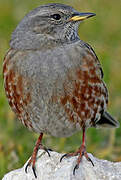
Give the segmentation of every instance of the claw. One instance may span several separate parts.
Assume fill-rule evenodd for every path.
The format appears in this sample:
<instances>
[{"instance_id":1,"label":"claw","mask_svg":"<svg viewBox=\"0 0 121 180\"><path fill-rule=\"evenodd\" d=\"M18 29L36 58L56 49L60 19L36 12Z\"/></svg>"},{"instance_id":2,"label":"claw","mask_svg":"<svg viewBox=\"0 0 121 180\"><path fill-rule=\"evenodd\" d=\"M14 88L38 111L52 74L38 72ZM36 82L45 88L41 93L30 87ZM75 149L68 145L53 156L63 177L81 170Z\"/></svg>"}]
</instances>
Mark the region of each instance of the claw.
<instances>
[{"instance_id":1,"label":"claw","mask_svg":"<svg viewBox=\"0 0 121 180\"><path fill-rule=\"evenodd\" d=\"M75 175L76 168L77 170L79 168L79 166L80 165L76 164L73 170L73 175Z\"/></svg>"},{"instance_id":2,"label":"claw","mask_svg":"<svg viewBox=\"0 0 121 180\"><path fill-rule=\"evenodd\" d=\"M94 167L94 164L92 160L91 161L91 157L90 159L89 156L87 160L91 162Z\"/></svg>"},{"instance_id":3,"label":"claw","mask_svg":"<svg viewBox=\"0 0 121 180\"><path fill-rule=\"evenodd\" d=\"M51 156L49 152L50 150L44 147L45 152L47 153L49 157Z\"/></svg>"},{"instance_id":4,"label":"claw","mask_svg":"<svg viewBox=\"0 0 121 180\"><path fill-rule=\"evenodd\" d=\"M94 164L90 157L88 156L87 152L84 152L84 155L88 161L90 161L93 166L94 166Z\"/></svg>"},{"instance_id":5,"label":"claw","mask_svg":"<svg viewBox=\"0 0 121 180\"><path fill-rule=\"evenodd\" d=\"M60 159L60 161L61 163L63 158L68 156L68 154L64 154Z\"/></svg>"},{"instance_id":6,"label":"claw","mask_svg":"<svg viewBox=\"0 0 121 180\"><path fill-rule=\"evenodd\" d=\"M35 167L36 166L32 166L32 168L35 178L37 178Z\"/></svg>"},{"instance_id":7,"label":"claw","mask_svg":"<svg viewBox=\"0 0 121 180\"><path fill-rule=\"evenodd\" d=\"M67 157L77 156L78 155L78 150L77 152L64 154L60 159L60 163L64 157L65 157L69 158Z\"/></svg>"},{"instance_id":8,"label":"claw","mask_svg":"<svg viewBox=\"0 0 121 180\"><path fill-rule=\"evenodd\" d=\"M49 148L49 149L47 150L52 152L53 150Z\"/></svg>"},{"instance_id":9,"label":"claw","mask_svg":"<svg viewBox=\"0 0 121 180\"><path fill-rule=\"evenodd\" d=\"M28 162L25 168L25 172L27 173L27 170L30 165L29 162Z\"/></svg>"}]
</instances>

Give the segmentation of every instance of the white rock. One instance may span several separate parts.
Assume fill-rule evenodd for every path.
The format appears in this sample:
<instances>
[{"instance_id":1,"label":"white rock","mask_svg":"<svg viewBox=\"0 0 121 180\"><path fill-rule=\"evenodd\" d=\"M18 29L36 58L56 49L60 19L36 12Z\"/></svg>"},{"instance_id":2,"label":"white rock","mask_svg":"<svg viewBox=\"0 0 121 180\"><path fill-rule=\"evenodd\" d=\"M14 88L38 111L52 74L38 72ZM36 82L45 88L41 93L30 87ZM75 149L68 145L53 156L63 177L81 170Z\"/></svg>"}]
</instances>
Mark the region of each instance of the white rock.
<instances>
[{"instance_id":1,"label":"white rock","mask_svg":"<svg viewBox=\"0 0 121 180\"><path fill-rule=\"evenodd\" d=\"M121 162L117 162L115 163L105 160L101 160L96 158L91 155L93 154L89 154L89 156L92 160L94 164L94 168L91 163L86 160L84 156L81 162L78 171L77 169L75 175L73 175L73 169L76 163L77 157L64 158L60 164L60 159L62 155L56 152L50 152L51 156L52 157L48 157L48 154L41 150L38 153L38 157L36 163L36 170L37 178L35 178L31 167L32 166L28 167L28 173L25 172L25 169L27 162L25 164L22 168L12 171L5 175L2 180L121 180Z\"/></svg>"}]
</instances>

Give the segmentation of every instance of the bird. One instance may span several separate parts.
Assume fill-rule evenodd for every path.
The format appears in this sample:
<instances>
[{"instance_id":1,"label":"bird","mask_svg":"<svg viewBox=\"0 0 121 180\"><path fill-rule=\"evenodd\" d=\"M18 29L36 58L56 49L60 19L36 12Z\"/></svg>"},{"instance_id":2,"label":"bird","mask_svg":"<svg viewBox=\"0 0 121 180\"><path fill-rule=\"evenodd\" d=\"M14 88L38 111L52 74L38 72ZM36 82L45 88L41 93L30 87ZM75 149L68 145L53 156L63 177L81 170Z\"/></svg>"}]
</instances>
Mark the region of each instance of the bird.
<instances>
[{"instance_id":1,"label":"bird","mask_svg":"<svg viewBox=\"0 0 121 180\"><path fill-rule=\"evenodd\" d=\"M34 148L33 153L25 169L26 173L29 166L31 166L35 177L37 178L36 169L36 158L38 150L41 149L45 150L48 154L50 156L49 150L42 143L43 134L46 134L57 137L67 137L77 132L82 131L82 142L79 148L76 152L64 154L60 160L73 156L78 156L76 164L73 170L73 175L79 167L83 156L94 165L86 150L86 141L85 143L86 130L90 127L104 127L108 128L112 127L116 128L119 127L119 122L112 117L107 111L108 99L108 91L106 85L103 80L103 71L99 59L91 46L87 43L80 39L78 31L81 22L96 15L95 13L85 12L79 12L72 7L64 4L51 3L49 4L41 5L30 12L26 15L17 26L12 35L10 42L10 48L5 56L3 64L3 74L5 91L9 104L14 112L25 127L39 134L39 137Z\"/></svg>"}]
</instances>

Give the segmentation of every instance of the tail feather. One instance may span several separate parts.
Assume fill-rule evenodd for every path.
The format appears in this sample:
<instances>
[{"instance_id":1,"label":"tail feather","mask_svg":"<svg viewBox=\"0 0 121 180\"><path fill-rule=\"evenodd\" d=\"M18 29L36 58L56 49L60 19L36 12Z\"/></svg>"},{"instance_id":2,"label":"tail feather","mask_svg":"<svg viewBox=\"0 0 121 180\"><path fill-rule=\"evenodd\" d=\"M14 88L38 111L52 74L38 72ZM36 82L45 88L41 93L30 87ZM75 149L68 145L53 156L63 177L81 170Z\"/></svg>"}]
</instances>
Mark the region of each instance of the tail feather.
<instances>
[{"instance_id":1,"label":"tail feather","mask_svg":"<svg viewBox=\"0 0 121 180\"><path fill-rule=\"evenodd\" d=\"M112 117L108 112L103 112L103 114L102 114L100 119L96 122L96 126L99 127L115 128L118 128L120 126L119 122Z\"/></svg>"}]
</instances>

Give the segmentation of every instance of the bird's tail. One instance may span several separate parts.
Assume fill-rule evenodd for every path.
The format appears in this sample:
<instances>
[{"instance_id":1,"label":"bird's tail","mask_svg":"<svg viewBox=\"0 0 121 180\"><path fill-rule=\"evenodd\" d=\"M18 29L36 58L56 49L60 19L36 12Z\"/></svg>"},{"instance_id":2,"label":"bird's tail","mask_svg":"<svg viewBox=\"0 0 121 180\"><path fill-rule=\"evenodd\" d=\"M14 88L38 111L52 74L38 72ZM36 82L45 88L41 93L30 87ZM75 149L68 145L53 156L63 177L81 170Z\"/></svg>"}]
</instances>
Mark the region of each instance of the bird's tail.
<instances>
[{"instance_id":1,"label":"bird's tail","mask_svg":"<svg viewBox=\"0 0 121 180\"><path fill-rule=\"evenodd\" d=\"M118 128L120 126L119 122L112 117L108 112L103 112L103 114L102 114L100 119L96 122L96 126L99 127L112 128Z\"/></svg>"}]
</instances>

